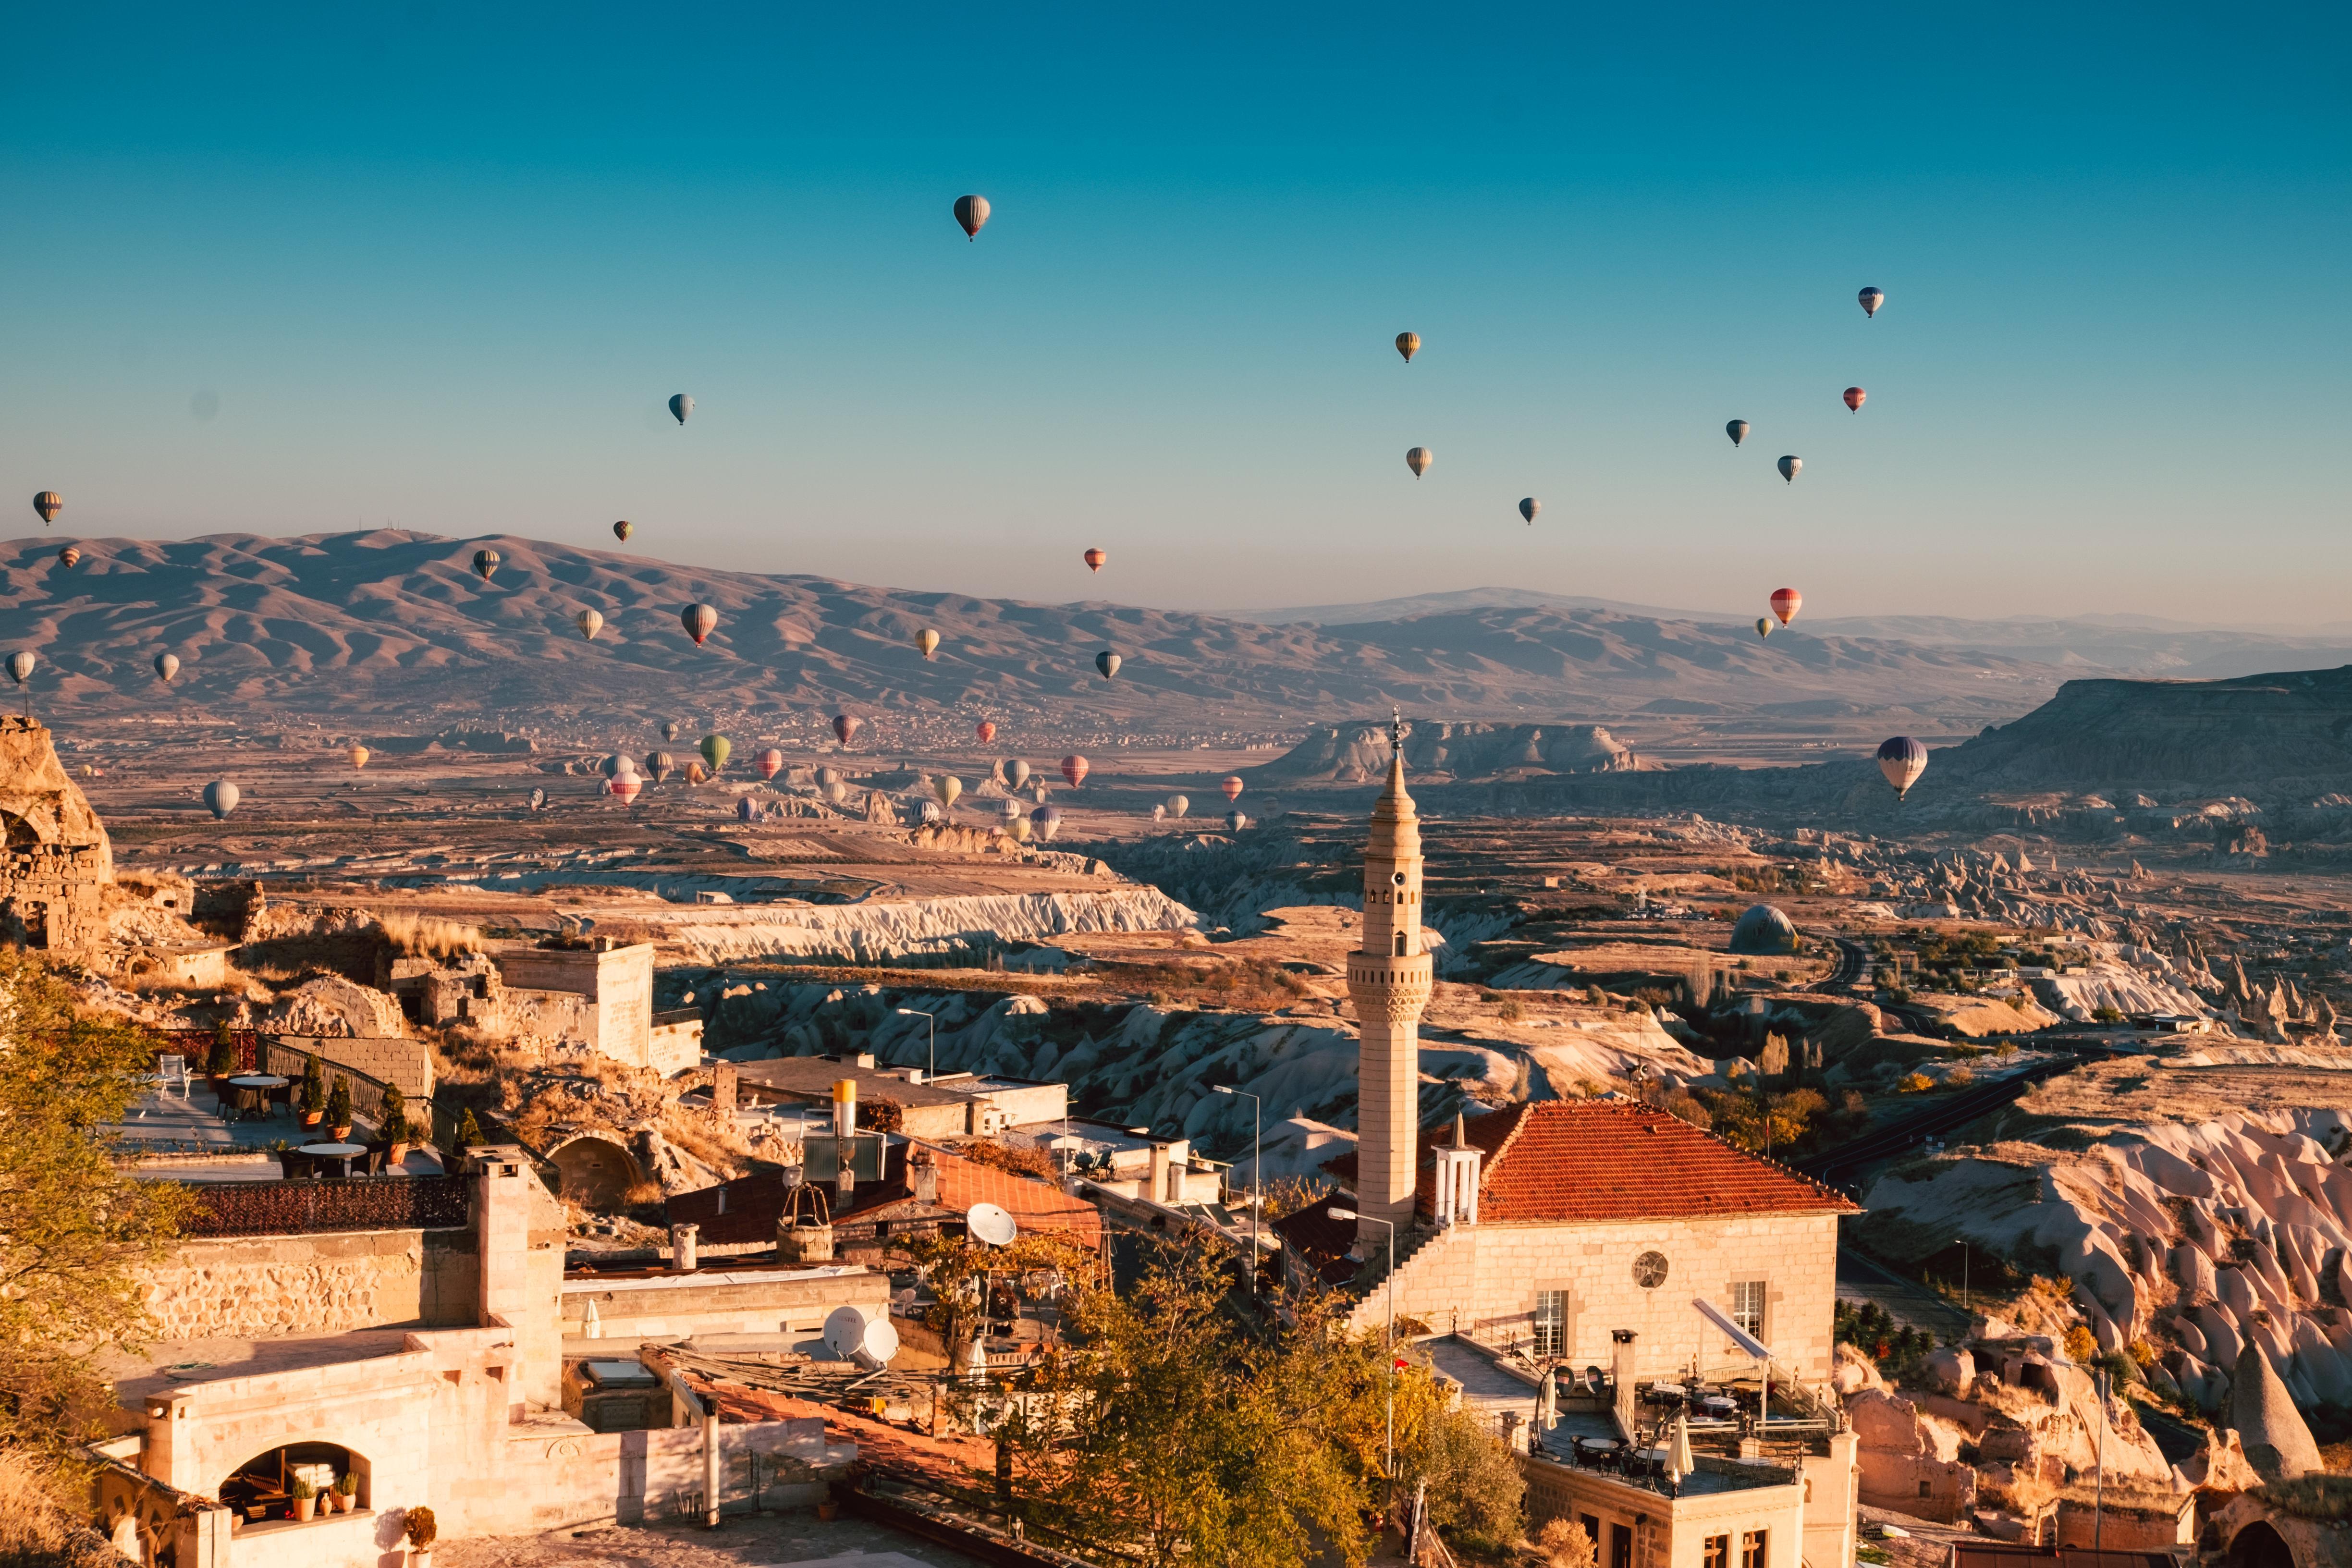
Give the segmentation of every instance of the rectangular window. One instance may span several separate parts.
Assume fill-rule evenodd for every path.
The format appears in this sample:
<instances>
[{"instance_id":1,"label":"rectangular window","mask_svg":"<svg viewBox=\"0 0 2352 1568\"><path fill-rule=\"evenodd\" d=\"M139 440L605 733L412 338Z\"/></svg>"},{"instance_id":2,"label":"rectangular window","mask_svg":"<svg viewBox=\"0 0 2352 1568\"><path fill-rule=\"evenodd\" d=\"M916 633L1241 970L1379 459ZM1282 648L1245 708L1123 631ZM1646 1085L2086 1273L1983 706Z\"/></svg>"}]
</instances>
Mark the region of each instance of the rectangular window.
<instances>
[{"instance_id":1,"label":"rectangular window","mask_svg":"<svg viewBox=\"0 0 2352 1568\"><path fill-rule=\"evenodd\" d=\"M1566 1355L1567 1292L1563 1290L1538 1290L1533 1319L1534 1356L1538 1359L1556 1359Z\"/></svg>"},{"instance_id":2,"label":"rectangular window","mask_svg":"<svg viewBox=\"0 0 2352 1568\"><path fill-rule=\"evenodd\" d=\"M1632 1568L1633 1538L1632 1528L1621 1523L1612 1523L1610 1527L1611 1533L1609 1568Z\"/></svg>"},{"instance_id":3,"label":"rectangular window","mask_svg":"<svg viewBox=\"0 0 2352 1568\"><path fill-rule=\"evenodd\" d=\"M1731 1315L1736 1324L1746 1332L1760 1341L1764 1336L1766 1282L1762 1280L1735 1282L1732 1288Z\"/></svg>"},{"instance_id":4,"label":"rectangular window","mask_svg":"<svg viewBox=\"0 0 2352 1568\"><path fill-rule=\"evenodd\" d=\"M1726 1534L1706 1537L1703 1557L1703 1568L1730 1568L1730 1536Z\"/></svg>"},{"instance_id":5,"label":"rectangular window","mask_svg":"<svg viewBox=\"0 0 2352 1568\"><path fill-rule=\"evenodd\" d=\"M1588 1515L1581 1515L1580 1521L1587 1539L1592 1544L1597 1554L1602 1538L1600 1520L1597 1516Z\"/></svg>"},{"instance_id":6,"label":"rectangular window","mask_svg":"<svg viewBox=\"0 0 2352 1568\"><path fill-rule=\"evenodd\" d=\"M1767 1549L1768 1532L1763 1531L1743 1531L1741 1551L1742 1556L1741 1568L1767 1568Z\"/></svg>"}]
</instances>

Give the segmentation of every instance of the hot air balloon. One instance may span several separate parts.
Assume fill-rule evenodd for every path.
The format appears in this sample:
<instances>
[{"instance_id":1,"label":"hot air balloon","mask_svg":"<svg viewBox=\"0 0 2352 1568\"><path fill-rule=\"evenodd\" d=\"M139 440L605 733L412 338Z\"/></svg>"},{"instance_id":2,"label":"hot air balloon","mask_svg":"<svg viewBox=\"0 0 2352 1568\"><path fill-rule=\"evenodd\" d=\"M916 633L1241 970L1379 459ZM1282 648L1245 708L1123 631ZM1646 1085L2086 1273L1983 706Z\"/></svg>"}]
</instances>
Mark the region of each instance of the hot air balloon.
<instances>
[{"instance_id":1,"label":"hot air balloon","mask_svg":"<svg viewBox=\"0 0 2352 1568\"><path fill-rule=\"evenodd\" d=\"M1072 755L1064 757L1059 769L1072 788L1079 787L1089 771L1089 762L1083 755Z\"/></svg>"},{"instance_id":2,"label":"hot air balloon","mask_svg":"<svg viewBox=\"0 0 2352 1568\"><path fill-rule=\"evenodd\" d=\"M1399 333L1395 340L1395 347L1408 364L1421 346L1421 341L1417 334L1409 331Z\"/></svg>"},{"instance_id":3,"label":"hot air balloon","mask_svg":"<svg viewBox=\"0 0 2352 1568\"><path fill-rule=\"evenodd\" d=\"M822 786L828 786L843 780L845 776L841 771L829 765L818 768L816 774L817 783Z\"/></svg>"},{"instance_id":4,"label":"hot air balloon","mask_svg":"<svg viewBox=\"0 0 2352 1568\"><path fill-rule=\"evenodd\" d=\"M1423 476L1433 462L1433 455L1427 447L1416 447L1410 449L1405 459L1409 468L1417 479Z\"/></svg>"},{"instance_id":5,"label":"hot air balloon","mask_svg":"<svg viewBox=\"0 0 2352 1568\"><path fill-rule=\"evenodd\" d=\"M756 820L758 814L758 807L748 795L738 799L737 813L739 819L747 822Z\"/></svg>"},{"instance_id":6,"label":"hot air balloon","mask_svg":"<svg viewBox=\"0 0 2352 1568\"><path fill-rule=\"evenodd\" d=\"M1238 809L1227 812L1224 821L1229 831L1239 834L1248 824L1249 818Z\"/></svg>"},{"instance_id":7,"label":"hot air balloon","mask_svg":"<svg viewBox=\"0 0 2352 1568\"><path fill-rule=\"evenodd\" d=\"M1798 590L1784 587L1774 591L1770 596L1769 603L1772 613L1782 626L1790 625L1801 611L1803 597Z\"/></svg>"},{"instance_id":8,"label":"hot air balloon","mask_svg":"<svg viewBox=\"0 0 2352 1568\"><path fill-rule=\"evenodd\" d=\"M975 733L982 743L986 744L993 739L997 730L996 724L990 721L984 720L978 722L975 727Z\"/></svg>"},{"instance_id":9,"label":"hot air balloon","mask_svg":"<svg viewBox=\"0 0 2352 1568\"><path fill-rule=\"evenodd\" d=\"M851 744L856 733L864 721L854 714L836 714L832 722L832 727L840 743L845 747Z\"/></svg>"},{"instance_id":10,"label":"hot air balloon","mask_svg":"<svg viewBox=\"0 0 2352 1568\"><path fill-rule=\"evenodd\" d=\"M1541 502L1537 499L1532 497L1524 498L1518 504L1518 510L1528 524L1531 526L1541 509Z\"/></svg>"},{"instance_id":11,"label":"hot air balloon","mask_svg":"<svg viewBox=\"0 0 2352 1568\"><path fill-rule=\"evenodd\" d=\"M1876 755L1879 766L1887 782L1896 789L1899 801L1924 773L1928 761L1928 752L1922 743L1908 736L1898 736L1885 741L1878 749Z\"/></svg>"},{"instance_id":12,"label":"hot air balloon","mask_svg":"<svg viewBox=\"0 0 2352 1568\"><path fill-rule=\"evenodd\" d=\"M927 660L931 658L940 640L938 632L928 627L919 631L914 639L914 645Z\"/></svg>"},{"instance_id":13,"label":"hot air balloon","mask_svg":"<svg viewBox=\"0 0 2352 1568\"><path fill-rule=\"evenodd\" d=\"M956 221L967 235L968 239L975 240L978 234L989 219L991 209L988 200L983 196L976 195L964 195L956 199L953 209Z\"/></svg>"},{"instance_id":14,"label":"hot air balloon","mask_svg":"<svg viewBox=\"0 0 2352 1568\"><path fill-rule=\"evenodd\" d=\"M781 750L772 747L760 752L755 760L755 767L763 781L772 781L783 767L784 758Z\"/></svg>"},{"instance_id":15,"label":"hot air balloon","mask_svg":"<svg viewBox=\"0 0 2352 1568\"><path fill-rule=\"evenodd\" d=\"M961 779L952 775L944 775L934 782L933 790L943 809L950 809L962 792L963 786Z\"/></svg>"},{"instance_id":16,"label":"hot air balloon","mask_svg":"<svg viewBox=\"0 0 2352 1568\"><path fill-rule=\"evenodd\" d=\"M1090 548L1084 552L1083 557L1090 572L1097 573L1107 562L1108 552L1098 548Z\"/></svg>"},{"instance_id":17,"label":"hot air balloon","mask_svg":"<svg viewBox=\"0 0 2352 1568\"><path fill-rule=\"evenodd\" d=\"M1170 795L1165 804L1170 816L1173 818L1181 818L1187 814L1190 803L1188 797L1181 794Z\"/></svg>"},{"instance_id":18,"label":"hot air balloon","mask_svg":"<svg viewBox=\"0 0 2352 1568\"><path fill-rule=\"evenodd\" d=\"M1106 680L1113 679L1123 662L1119 656L1110 650L1105 650L1097 654L1095 661L1096 667Z\"/></svg>"},{"instance_id":19,"label":"hot air balloon","mask_svg":"<svg viewBox=\"0 0 2352 1568\"><path fill-rule=\"evenodd\" d=\"M181 667L181 661L173 655L168 652L158 653L152 663L153 667L160 679L167 684L173 679Z\"/></svg>"},{"instance_id":20,"label":"hot air balloon","mask_svg":"<svg viewBox=\"0 0 2352 1568\"><path fill-rule=\"evenodd\" d=\"M644 780L632 770L616 774L609 780L604 788L625 805L633 803L644 787Z\"/></svg>"},{"instance_id":21,"label":"hot air balloon","mask_svg":"<svg viewBox=\"0 0 2352 1568\"><path fill-rule=\"evenodd\" d=\"M603 628L604 618L599 612L593 608L587 608L581 611L575 618L576 624L584 639L593 641Z\"/></svg>"},{"instance_id":22,"label":"hot air balloon","mask_svg":"<svg viewBox=\"0 0 2352 1568\"><path fill-rule=\"evenodd\" d=\"M691 604L681 612L680 618L682 626L698 647L701 646L719 622L718 613L708 605Z\"/></svg>"},{"instance_id":23,"label":"hot air balloon","mask_svg":"<svg viewBox=\"0 0 2352 1568\"><path fill-rule=\"evenodd\" d=\"M1023 809L1017 801L1009 798L1000 802L999 812L1008 824L1019 819L1023 816Z\"/></svg>"},{"instance_id":24,"label":"hot air balloon","mask_svg":"<svg viewBox=\"0 0 2352 1568\"><path fill-rule=\"evenodd\" d=\"M81 558L81 552L76 546L68 545L60 551L58 558L62 564L69 570L77 566Z\"/></svg>"},{"instance_id":25,"label":"hot air balloon","mask_svg":"<svg viewBox=\"0 0 2352 1568\"><path fill-rule=\"evenodd\" d=\"M1009 788L1018 790L1027 783L1032 770L1024 759L1007 759L1003 764L1003 773Z\"/></svg>"},{"instance_id":26,"label":"hot air balloon","mask_svg":"<svg viewBox=\"0 0 2352 1568\"><path fill-rule=\"evenodd\" d=\"M661 737L667 742L675 742L679 731L679 727L675 721L664 722L660 729Z\"/></svg>"},{"instance_id":27,"label":"hot air balloon","mask_svg":"<svg viewBox=\"0 0 2352 1568\"><path fill-rule=\"evenodd\" d=\"M705 736L698 748L714 773L722 769L731 754L731 742L724 734L714 733Z\"/></svg>"},{"instance_id":28,"label":"hot air balloon","mask_svg":"<svg viewBox=\"0 0 2352 1568\"><path fill-rule=\"evenodd\" d=\"M1727 423L1726 427L1727 433L1736 447L1742 445L1751 427L1748 420L1735 418Z\"/></svg>"},{"instance_id":29,"label":"hot air balloon","mask_svg":"<svg viewBox=\"0 0 2352 1568\"><path fill-rule=\"evenodd\" d=\"M49 524L63 507L62 497L56 491L45 490L37 494L33 500L34 509L41 517L45 524Z\"/></svg>"},{"instance_id":30,"label":"hot air balloon","mask_svg":"<svg viewBox=\"0 0 2352 1568\"><path fill-rule=\"evenodd\" d=\"M708 781L710 776L699 760L689 760L685 773L686 781L689 786L698 786Z\"/></svg>"},{"instance_id":31,"label":"hot air balloon","mask_svg":"<svg viewBox=\"0 0 2352 1568\"><path fill-rule=\"evenodd\" d=\"M1220 788L1229 804L1234 802L1244 790L1244 783L1236 775L1228 775L1221 784Z\"/></svg>"},{"instance_id":32,"label":"hot air balloon","mask_svg":"<svg viewBox=\"0 0 2352 1568\"><path fill-rule=\"evenodd\" d=\"M1041 840L1050 842L1057 833L1062 820L1062 814L1059 807L1047 805L1034 814L1031 820Z\"/></svg>"},{"instance_id":33,"label":"hot air balloon","mask_svg":"<svg viewBox=\"0 0 2352 1568\"><path fill-rule=\"evenodd\" d=\"M472 559L472 570L486 583L489 581L500 563L501 558L498 552L485 548L477 552Z\"/></svg>"},{"instance_id":34,"label":"hot air balloon","mask_svg":"<svg viewBox=\"0 0 2352 1568\"><path fill-rule=\"evenodd\" d=\"M1008 821L1007 830L1017 842L1026 843L1033 835L1033 826L1026 816L1015 815Z\"/></svg>"},{"instance_id":35,"label":"hot air balloon","mask_svg":"<svg viewBox=\"0 0 2352 1568\"><path fill-rule=\"evenodd\" d=\"M23 686L27 681L37 662L37 655L28 649L12 654L6 662L6 669L16 685Z\"/></svg>"},{"instance_id":36,"label":"hot air balloon","mask_svg":"<svg viewBox=\"0 0 2352 1568\"><path fill-rule=\"evenodd\" d=\"M206 784L202 792L202 800L216 820L226 819L235 811L241 798L241 792L234 783L225 780L215 780Z\"/></svg>"},{"instance_id":37,"label":"hot air balloon","mask_svg":"<svg viewBox=\"0 0 2352 1568\"><path fill-rule=\"evenodd\" d=\"M673 395L668 401L668 408L681 426L692 412L695 405L694 399L690 395L681 393Z\"/></svg>"},{"instance_id":38,"label":"hot air balloon","mask_svg":"<svg viewBox=\"0 0 2352 1568\"><path fill-rule=\"evenodd\" d=\"M1787 482L1792 483L1794 479L1802 467L1802 460L1794 455L1785 455L1778 460L1778 468Z\"/></svg>"},{"instance_id":39,"label":"hot air balloon","mask_svg":"<svg viewBox=\"0 0 2352 1568\"><path fill-rule=\"evenodd\" d=\"M837 806L845 802L848 795L848 785L838 775L824 783L822 794L828 802ZM925 803L935 810L935 803Z\"/></svg>"},{"instance_id":40,"label":"hot air balloon","mask_svg":"<svg viewBox=\"0 0 2352 1568\"><path fill-rule=\"evenodd\" d=\"M599 765L599 773L608 780L624 773L633 773L636 771L636 764L634 759L624 753L617 753L605 757Z\"/></svg>"},{"instance_id":41,"label":"hot air balloon","mask_svg":"<svg viewBox=\"0 0 2352 1568\"><path fill-rule=\"evenodd\" d=\"M674 757L669 752L658 751L649 754L646 760L644 771L657 786L677 769Z\"/></svg>"},{"instance_id":42,"label":"hot air balloon","mask_svg":"<svg viewBox=\"0 0 2352 1568\"><path fill-rule=\"evenodd\" d=\"M1864 310L1866 317L1873 318L1885 299L1885 291L1874 286L1866 286L1860 290L1857 297L1861 307Z\"/></svg>"},{"instance_id":43,"label":"hot air balloon","mask_svg":"<svg viewBox=\"0 0 2352 1568\"><path fill-rule=\"evenodd\" d=\"M613 525L613 531L617 541L626 542L634 532L634 527L632 523L625 520L615 521Z\"/></svg>"},{"instance_id":44,"label":"hot air balloon","mask_svg":"<svg viewBox=\"0 0 2352 1568\"><path fill-rule=\"evenodd\" d=\"M1866 391L1859 386L1848 386L1843 395L1843 399L1850 410L1857 413L1866 398Z\"/></svg>"},{"instance_id":45,"label":"hot air balloon","mask_svg":"<svg viewBox=\"0 0 2352 1568\"><path fill-rule=\"evenodd\" d=\"M1759 618L1755 624L1759 637L1768 637L1774 629L1776 624L1770 616Z\"/></svg>"},{"instance_id":46,"label":"hot air balloon","mask_svg":"<svg viewBox=\"0 0 2352 1568\"><path fill-rule=\"evenodd\" d=\"M530 793L527 801L529 810L536 812L543 808L547 796L543 787L535 787Z\"/></svg>"},{"instance_id":47,"label":"hot air balloon","mask_svg":"<svg viewBox=\"0 0 2352 1568\"><path fill-rule=\"evenodd\" d=\"M360 744L355 744L351 747L348 754L351 764L354 770L363 770L371 755L369 749Z\"/></svg>"}]
</instances>

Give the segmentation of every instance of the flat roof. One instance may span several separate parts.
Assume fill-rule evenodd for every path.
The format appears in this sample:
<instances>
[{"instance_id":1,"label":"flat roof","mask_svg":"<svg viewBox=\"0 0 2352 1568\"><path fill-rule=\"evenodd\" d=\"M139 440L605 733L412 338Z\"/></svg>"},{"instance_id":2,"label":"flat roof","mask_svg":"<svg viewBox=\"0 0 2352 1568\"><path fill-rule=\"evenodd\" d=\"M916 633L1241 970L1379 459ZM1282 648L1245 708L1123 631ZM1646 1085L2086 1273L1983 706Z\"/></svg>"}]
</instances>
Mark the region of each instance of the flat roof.
<instances>
[{"instance_id":1,"label":"flat roof","mask_svg":"<svg viewBox=\"0 0 2352 1568\"><path fill-rule=\"evenodd\" d=\"M856 1083L860 1100L887 1096L903 1106L963 1105L969 1095L909 1082L903 1075L909 1069L859 1067L822 1058L787 1057L737 1064L739 1084L776 1092L830 1100L833 1083L846 1078Z\"/></svg>"}]
</instances>

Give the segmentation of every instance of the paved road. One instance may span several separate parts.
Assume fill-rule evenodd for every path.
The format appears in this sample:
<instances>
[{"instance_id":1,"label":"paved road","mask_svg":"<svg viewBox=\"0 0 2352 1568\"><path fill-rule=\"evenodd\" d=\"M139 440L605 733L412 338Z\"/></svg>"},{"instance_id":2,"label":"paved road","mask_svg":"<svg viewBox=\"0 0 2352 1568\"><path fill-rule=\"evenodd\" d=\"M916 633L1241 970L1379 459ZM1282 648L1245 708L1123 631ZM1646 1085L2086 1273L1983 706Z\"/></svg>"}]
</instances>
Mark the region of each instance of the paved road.
<instances>
[{"instance_id":1,"label":"paved road","mask_svg":"<svg viewBox=\"0 0 2352 1568\"><path fill-rule=\"evenodd\" d=\"M1811 988L1824 992L1850 992L1860 987L1869 981L1873 973L1873 963L1868 949L1859 941L1840 937L1833 939L1839 950L1838 964L1830 975Z\"/></svg>"},{"instance_id":2,"label":"paved road","mask_svg":"<svg viewBox=\"0 0 2352 1568\"><path fill-rule=\"evenodd\" d=\"M1971 1327L1972 1316L1955 1303L1883 1266L1849 1247L1841 1247L1837 1255L1836 1294L1839 1300L1852 1302L1874 1301L1884 1308L1897 1325L1927 1331L1940 1342L1964 1336Z\"/></svg>"},{"instance_id":3,"label":"paved road","mask_svg":"<svg viewBox=\"0 0 2352 1568\"><path fill-rule=\"evenodd\" d=\"M1835 1148L1794 1163L1799 1171L1839 1190L1852 1192L1867 1167L1917 1151L1927 1139L1948 1133L2020 1099L2030 1088L2058 1073L2070 1071L2092 1056L2056 1058L1951 1095L1935 1095L1914 1113Z\"/></svg>"}]
</instances>

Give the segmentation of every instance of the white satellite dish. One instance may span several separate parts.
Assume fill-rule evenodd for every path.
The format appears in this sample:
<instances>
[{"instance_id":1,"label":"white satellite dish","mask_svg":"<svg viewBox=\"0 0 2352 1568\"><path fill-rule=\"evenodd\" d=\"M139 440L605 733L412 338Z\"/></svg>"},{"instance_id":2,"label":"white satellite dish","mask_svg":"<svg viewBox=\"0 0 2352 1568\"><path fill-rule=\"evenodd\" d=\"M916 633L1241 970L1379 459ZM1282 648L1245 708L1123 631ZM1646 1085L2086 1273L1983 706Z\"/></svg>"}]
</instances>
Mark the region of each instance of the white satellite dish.
<instances>
[{"instance_id":1,"label":"white satellite dish","mask_svg":"<svg viewBox=\"0 0 2352 1568\"><path fill-rule=\"evenodd\" d=\"M835 1360L852 1362L870 1371L887 1364L899 1350L899 1336L886 1314L871 1317L863 1310L854 1305L838 1308L827 1317L824 1331L824 1343Z\"/></svg>"},{"instance_id":2,"label":"white satellite dish","mask_svg":"<svg viewBox=\"0 0 2352 1568\"><path fill-rule=\"evenodd\" d=\"M992 1204L982 1203L973 1205L967 1215L967 1230L973 1238L988 1246L1001 1247L1012 1243L1018 1234L1017 1222L1008 1210Z\"/></svg>"}]
</instances>

